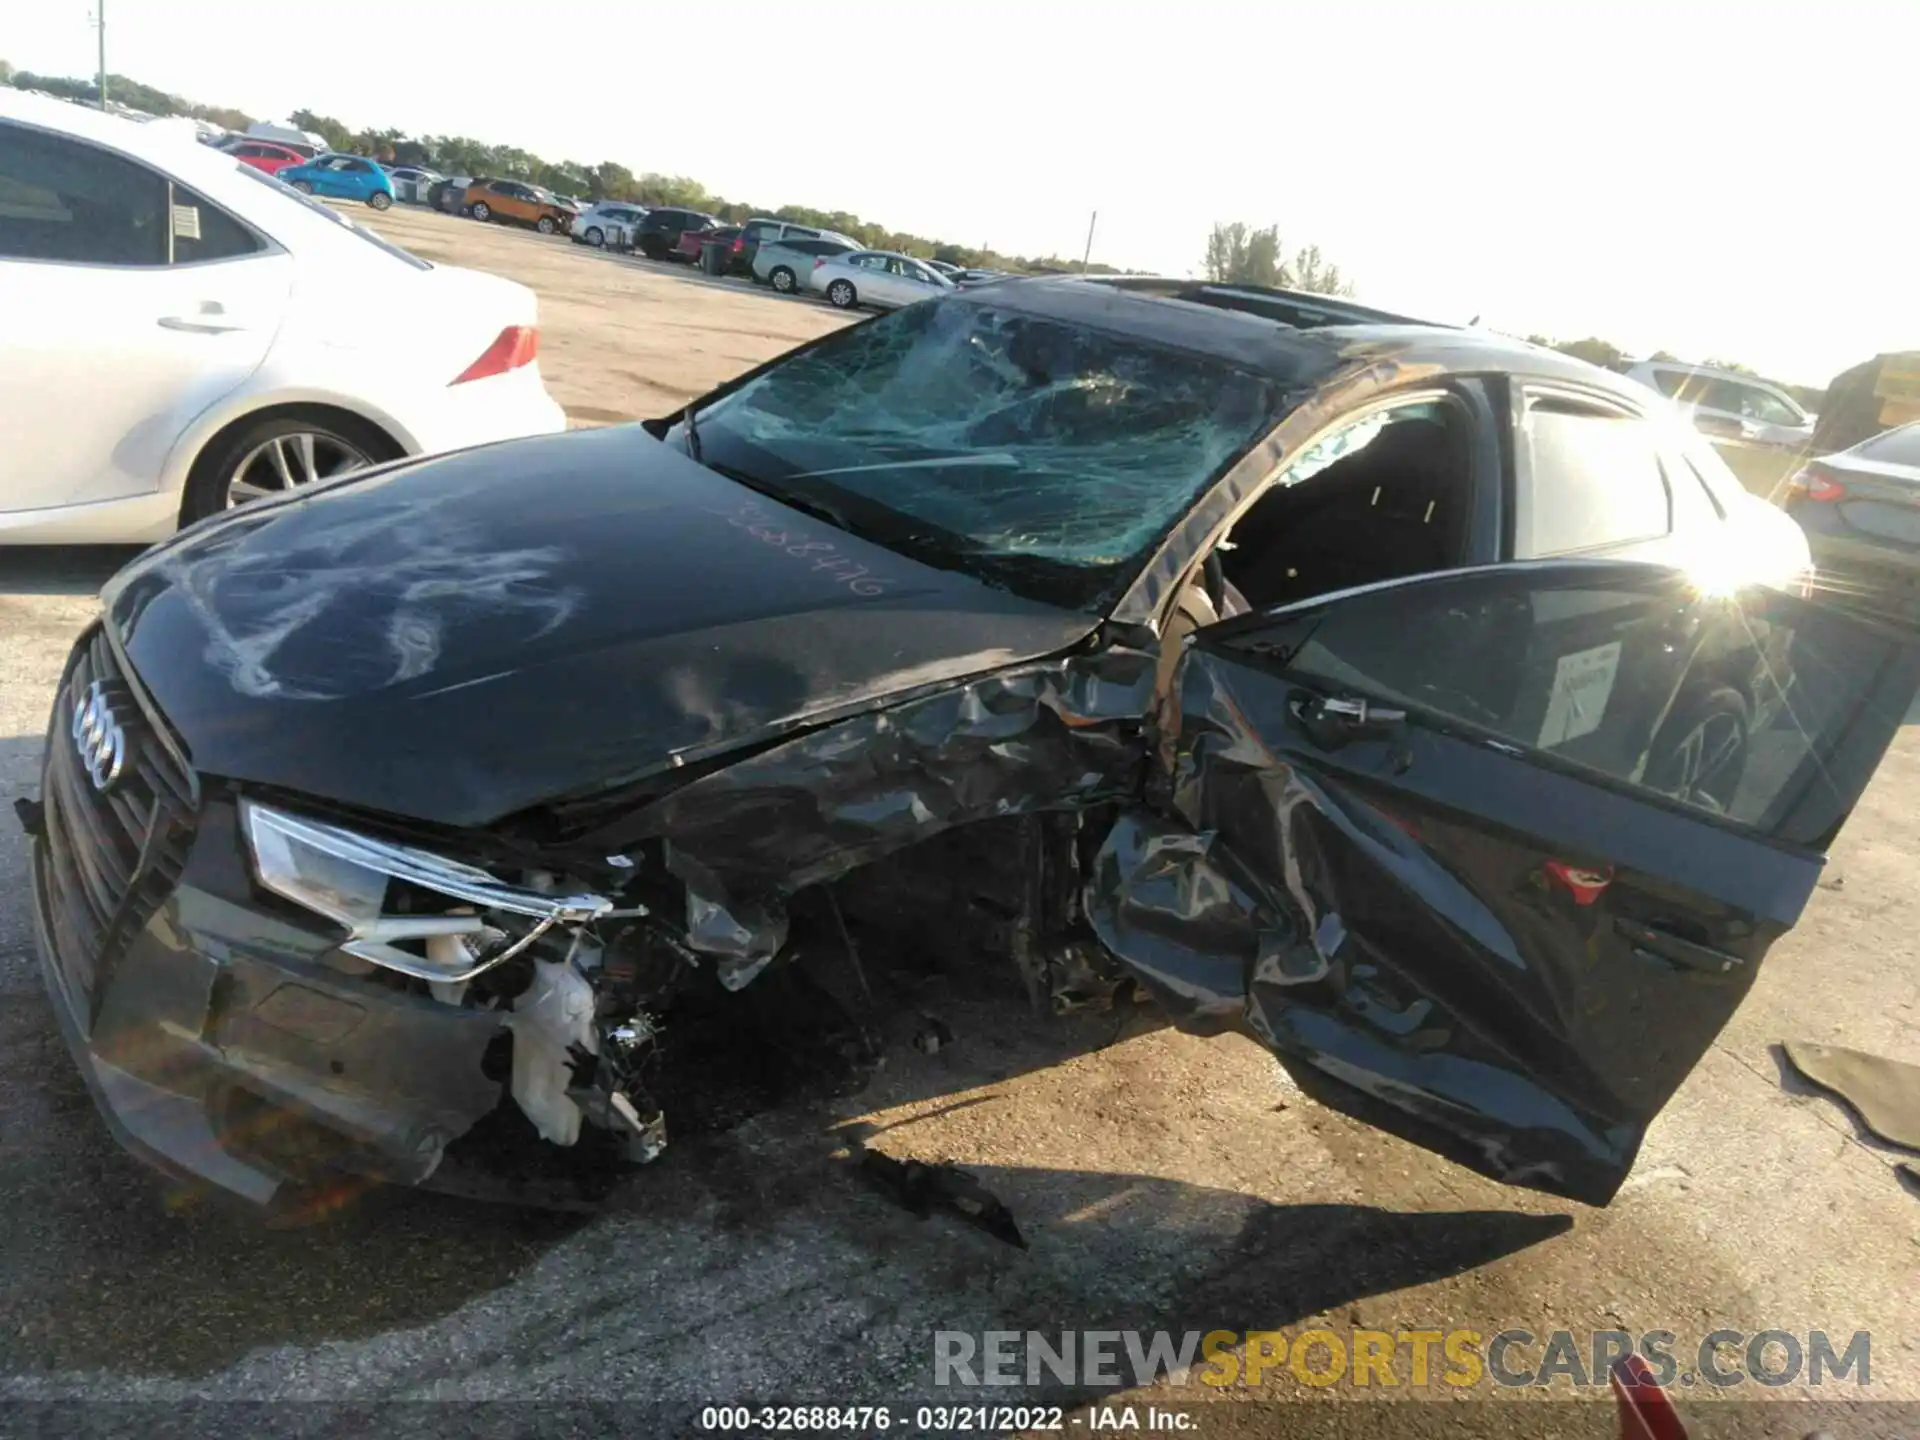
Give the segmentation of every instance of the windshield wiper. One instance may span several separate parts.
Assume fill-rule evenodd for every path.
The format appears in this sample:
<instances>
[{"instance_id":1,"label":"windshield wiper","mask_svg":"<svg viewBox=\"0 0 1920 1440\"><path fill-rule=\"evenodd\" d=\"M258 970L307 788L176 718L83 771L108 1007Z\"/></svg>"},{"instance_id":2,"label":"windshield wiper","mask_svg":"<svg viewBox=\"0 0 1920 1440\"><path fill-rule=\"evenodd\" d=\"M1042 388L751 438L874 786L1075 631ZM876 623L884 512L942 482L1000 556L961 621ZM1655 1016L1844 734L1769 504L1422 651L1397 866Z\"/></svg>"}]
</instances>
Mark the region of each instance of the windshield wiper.
<instances>
[{"instance_id":1,"label":"windshield wiper","mask_svg":"<svg viewBox=\"0 0 1920 1440\"><path fill-rule=\"evenodd\" d=\"M937 469L963 466L999 469L1019 468L1022 462L1016 457L1006 452L964 452L955 455L937 456L908 460L893 460L829 468L803 472L786 478L796 480L880 471L915 469Z\"/></svg>"},{"instance_id":2,"label":"windshield wiper","mask_svg":"<svg viewBox=\"0 0 1920 1440\"><path fill-rule=\"evenodd\" d=\"M691 405L683 410L680 418L688 455L697 463L704 463L701 445L695 419L695 410Z\"/></svg>"}]
</instances>

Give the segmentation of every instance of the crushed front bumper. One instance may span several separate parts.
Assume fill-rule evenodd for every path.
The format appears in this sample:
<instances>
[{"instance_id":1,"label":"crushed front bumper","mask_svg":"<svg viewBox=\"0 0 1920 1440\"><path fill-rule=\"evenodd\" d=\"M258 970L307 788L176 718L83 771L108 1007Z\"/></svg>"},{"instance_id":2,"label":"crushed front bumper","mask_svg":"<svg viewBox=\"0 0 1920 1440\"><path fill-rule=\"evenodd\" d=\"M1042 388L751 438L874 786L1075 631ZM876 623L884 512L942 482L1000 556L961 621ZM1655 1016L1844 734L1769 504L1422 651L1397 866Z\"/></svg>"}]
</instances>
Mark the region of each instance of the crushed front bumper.
<instances>
[{"instance_id":1,"label":"crushed front bumper","mask_svg":"<svg viewBox=\"0 0 1920 1440\"><path fill-rule=\"evenodd\" d=\"M328 966L333 940L292 915L275 914L251 894L234 805L218 797L200 804L178 882L143 920L97 955L75 955L75 925L59 923L62 882L79 873L60 848L86 841L58 811L64 783L54 772L67 738L57 724L49 739L48 806L33 852L35 930L41 964L64 1037L115 1137L139 1157L180 1179L212 1186L262 1205L275 1205L351 1174L406 1185L430 1180L448 1145L499 1104L502 1085L483 1074L483 1055L502 1031L497 1014L448 1006Z\"/></svg>"}]
</instances>

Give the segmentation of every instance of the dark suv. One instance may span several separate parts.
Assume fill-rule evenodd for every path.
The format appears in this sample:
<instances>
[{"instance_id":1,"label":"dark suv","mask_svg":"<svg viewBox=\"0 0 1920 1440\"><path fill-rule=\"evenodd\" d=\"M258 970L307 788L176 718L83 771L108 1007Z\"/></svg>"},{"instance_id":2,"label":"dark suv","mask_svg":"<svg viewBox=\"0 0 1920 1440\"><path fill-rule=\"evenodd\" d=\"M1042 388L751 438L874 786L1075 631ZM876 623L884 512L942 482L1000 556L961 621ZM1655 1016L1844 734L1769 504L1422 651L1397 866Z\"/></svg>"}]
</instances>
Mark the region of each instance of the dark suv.
<instances>
[{"instance_id":1,"label":"dark suv","mask_svg":"<svg viewBox=\"0 0 1920 1440\"><path fill-rule=\"evenodd\" d=\"M260 1201L339 1193L342 1172L533 1199L561 1177L660 1154L670 1106L747 1084L816 1095L868 1074L933 972L1032 1017L1153 1000L1174 1024L1254 1037L1316 1098L1504 1181L1603 1204L1625 1179L1646 1128L1713 1040L1813 891L1826 852L1920 688L1920 642L1792 594L1806 544L1646 388L1547 349L1313 298L1185 282L1108 283L1062 277L956 291L826 335L657 420L400 461L209 517L116 575L62 675L31 832L37 944L67 1042L119 1137L157 1163Z\"/></svg>"},{"instance_id":2,"label":"dark suv","mask_svg":"<svg viewBox=\"0 0 1920 1440\"><path fill-rule=\"evenodd\" d=\"M674 252L684 232L709 230L720 223L713 215L672 207L661 207L648 210L635 232L634 246L647 258L657 260L676 258Z\"/></svg>"}]
</instances>

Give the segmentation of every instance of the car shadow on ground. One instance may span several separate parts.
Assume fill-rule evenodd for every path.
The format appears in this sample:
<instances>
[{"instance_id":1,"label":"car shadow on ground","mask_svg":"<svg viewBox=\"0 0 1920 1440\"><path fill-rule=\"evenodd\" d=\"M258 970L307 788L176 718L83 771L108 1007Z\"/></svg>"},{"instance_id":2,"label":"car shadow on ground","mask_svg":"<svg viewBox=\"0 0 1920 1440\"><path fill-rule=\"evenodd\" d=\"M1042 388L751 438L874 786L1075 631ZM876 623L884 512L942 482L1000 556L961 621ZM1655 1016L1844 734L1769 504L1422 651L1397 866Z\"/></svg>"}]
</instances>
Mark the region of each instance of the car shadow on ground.
<instances>
[{"instance_id":1,"label":"car shadow on ground","mask_svg":"<svg viewBox=\"0 0 1920 1440\"><path fill-rule=\"evenodd\" d=\"M27 546L23 547L0 547L0 594L53 595L87 595L97 593L104 583L145 549L139 546Z\"/></svg>"}]
</instances>

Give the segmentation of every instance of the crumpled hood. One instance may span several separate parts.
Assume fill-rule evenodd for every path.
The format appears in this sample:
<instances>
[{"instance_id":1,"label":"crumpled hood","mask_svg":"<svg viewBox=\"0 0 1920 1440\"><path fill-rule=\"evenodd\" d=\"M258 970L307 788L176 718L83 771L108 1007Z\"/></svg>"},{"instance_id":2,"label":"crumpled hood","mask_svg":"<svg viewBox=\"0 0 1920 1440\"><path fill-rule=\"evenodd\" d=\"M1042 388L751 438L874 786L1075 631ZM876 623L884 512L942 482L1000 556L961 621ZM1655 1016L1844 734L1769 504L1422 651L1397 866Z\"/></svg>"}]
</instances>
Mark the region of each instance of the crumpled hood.
<instances>
[{"instance_id":1,"label":"crumpled hood","mask_svg":"<svg viewBox=\"0 0 1920 1440\"><path fill-rule=\"evenodd\" d=\"M551 798L621 782L927 685L1047 655L1082 639L1096 623L921 564L773 503L693 462L635 426L494 445L394 467L246 508L189 530L130 564L105 590L109 618L138 676L203 773L276 786L395 815L457 826L479 825Z\"/></svg>"}]
</instances>

